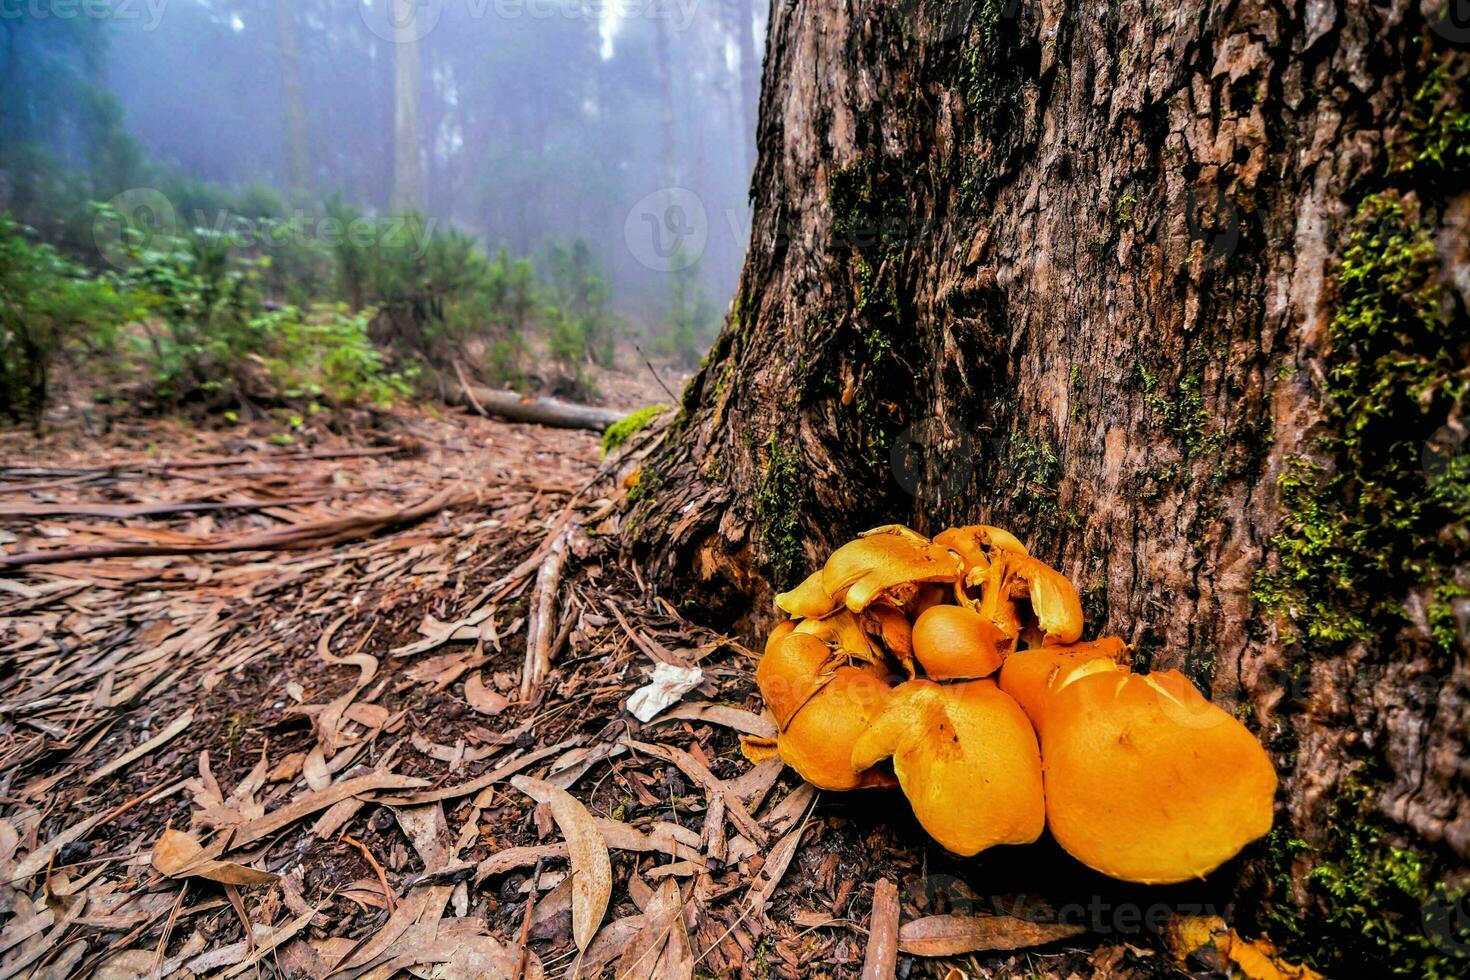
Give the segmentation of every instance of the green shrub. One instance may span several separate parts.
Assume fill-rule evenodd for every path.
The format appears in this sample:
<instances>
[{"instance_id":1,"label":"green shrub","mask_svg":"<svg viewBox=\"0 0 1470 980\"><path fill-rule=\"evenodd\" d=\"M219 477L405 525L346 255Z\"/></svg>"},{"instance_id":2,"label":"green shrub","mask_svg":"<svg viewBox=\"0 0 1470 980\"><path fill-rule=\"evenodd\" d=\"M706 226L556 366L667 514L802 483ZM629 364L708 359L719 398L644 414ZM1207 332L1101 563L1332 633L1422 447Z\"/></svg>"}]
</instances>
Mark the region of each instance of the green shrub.
<instances>
[{"instance_id":1,"label":"green shrub","mask_svg":"<svg viewBox=\"0 0 1470 980\"><path fill-rule=\"evenodd\" d=\"M33 241L31 230L0 214L0 413L18 421L25 417L38 424L49 394L52 367L56 359L75 346L101 355L112 348L122 327L141 312L136 297L108 281L94 277L47 245Z\"/></svg>"},{"instance_id":2,"label":"green shrub","mask_svg":"<svg viewBox=\"0 0 1470 980\"><path fill-rule=\"evenodd\" d=\"M130 286L146 298L152 313L145 336L144 355L153 389L165 399L176 401L199 397L214 401L227 391L232 401L241 396L239 366L246 357L261 350L257 319L264 310L257 287L260 261L236 260L229 236L202 229L189 238L170 238L147 250L133 249L130 257L136 262L123 276Z\"/></svg>"},{"instance_id":3,"label":"green shrub","mask_svg":"<svg viewBox=\"0 0 1470 980\"><path fill-rule=\"evenodd\" d=\"M617 325L610 308L610 292L600 272L587 242L579 237L568 244L552 240L546 247L545 258L553 304L547 308L548 341L552 358L575 372L580 363L588 362L611 368L614 357Z\"/></svg>"},{"instance_id":4,"label":"green shrub","mask_svg":"<svg viewBox=\"0 0 1470 980\"><path fill-rule=\"evenodd\" d=\"M292 306L262 314L250 326L264 347L264 363L277 391L285 398L323 400L336 404L369 404L385 407L410 393L405 375L388 371L382 354L370 342L368 329L374 310L352 313L344 304L318 305L306 310Z\"/></svg>"}]
</instances>

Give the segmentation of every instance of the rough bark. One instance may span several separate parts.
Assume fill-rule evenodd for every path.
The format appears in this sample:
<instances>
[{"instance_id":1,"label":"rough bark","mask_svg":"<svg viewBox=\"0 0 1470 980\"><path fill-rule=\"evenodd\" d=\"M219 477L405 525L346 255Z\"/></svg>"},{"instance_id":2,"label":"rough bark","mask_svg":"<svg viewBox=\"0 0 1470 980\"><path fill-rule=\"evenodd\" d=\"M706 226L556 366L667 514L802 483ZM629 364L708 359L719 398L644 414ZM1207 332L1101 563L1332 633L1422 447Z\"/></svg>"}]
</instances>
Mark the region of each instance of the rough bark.
<instances>
[{"instance_id":1,"label":"rough bark","mask_svg":"<svg viewBox=\"0 0 1470 980\"><path fill-rule=\"evenodd\" d=\"M1373 893L1395 856L1421 861L1414 887L1358 899L1405 934L1416 964L1465 954L1466 946L1433 939L1434 900L1464 883L1470 854L1464 500L1430 471L1463 465L1470 209L1465 47L1435 4L1111 3L1081 11L1055 0L881 5L799 0L774 5L762 92L752 245L726 329L687 392L679 433L643 472L631 545L687 610L755 634L770 621L770 593L810 572L835 543L867 527L898 520L926 530L979 521L1010 527L1080 586L1092 634L1119 634L1134 644L1140 666L1185 669L1217 702L1239 711L1273 751L1283 780L1277 835L1226 871L1258 920L1319 960L1392 958L1392 945L1362 939L1350 900L1327 896L1324 882ZM1381 306L1410 363L1434 365L1435 385L1420 390L1362 361L1386 342L1357 322ZM1372 527L1373 516L1416 492L1433 499L1402 523ZM1362 558L1368 541L1388 549L1346 580L1333 561ZM1423 472L1394 472L1406 449L1424 449ZM1352 840L1376 856L1354 866Z\"/></svg>"}]
</instances>

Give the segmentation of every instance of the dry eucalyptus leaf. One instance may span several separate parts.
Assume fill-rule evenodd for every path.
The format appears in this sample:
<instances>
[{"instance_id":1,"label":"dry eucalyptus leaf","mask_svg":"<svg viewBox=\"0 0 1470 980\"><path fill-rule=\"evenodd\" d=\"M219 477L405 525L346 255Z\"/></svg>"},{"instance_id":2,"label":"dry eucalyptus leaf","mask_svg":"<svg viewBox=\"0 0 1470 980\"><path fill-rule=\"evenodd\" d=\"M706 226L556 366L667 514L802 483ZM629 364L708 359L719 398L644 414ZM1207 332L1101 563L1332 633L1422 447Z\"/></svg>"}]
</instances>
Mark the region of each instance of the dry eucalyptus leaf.
<instances>
[{"instance_id":1,"label":"dry eucalyptus leaf","mask_svg":"<svg viewBox=\"0 0 1470 980\"><path fill-rule=\"evenodd\" d=\"M510 700L496 691L486 688L479 671L475 670L471 672L465 682L465 696L467 701L475 711L488 716L498 715L510 705Z\"/></svg>"},{"instance_id":2,"label":"dry eucalyptus leaf","mask_svg":"<svg viewBox=\"0 0 1470 980\"><path fill-rule=\"evenodd\" d=\"M515 787L538 802L547 805L567 842L573 879L573 933L578 950L584 951L592 940L604 916L611 894L611 866L607 847L597 823L584 806L569 794L541 780L516 775L511 781Z\"/></svg>"},{"instance_id":3,"label":"dry eucalyptus leaf","mask_svg":"<svg viewBox=\"0 0 1470 980\"><path fill-rule=\"evenodd\" d=\"M279 880L277 875L223 860L198 860L205 850L192 836L169 827L153 848L151 860L152 866L161 873L171 878L200 877L226 884L241 885L271 884Z\"/></svg>"},{"instance_id":4,"label":"dry eucalyptus leaf","mask_svg":"<svg viewBox=\"0 0 1470 980\"><path fill-rule=\"evenodd\" d=\"M906 954L924 956L946 956L980 951L1021 949L1037 946L1086 933L1086 928L1078 925L1040 923L1009 916L936 915L917 919L904 924L899 930L899 949Z\"/></svg>"}]
</instances>

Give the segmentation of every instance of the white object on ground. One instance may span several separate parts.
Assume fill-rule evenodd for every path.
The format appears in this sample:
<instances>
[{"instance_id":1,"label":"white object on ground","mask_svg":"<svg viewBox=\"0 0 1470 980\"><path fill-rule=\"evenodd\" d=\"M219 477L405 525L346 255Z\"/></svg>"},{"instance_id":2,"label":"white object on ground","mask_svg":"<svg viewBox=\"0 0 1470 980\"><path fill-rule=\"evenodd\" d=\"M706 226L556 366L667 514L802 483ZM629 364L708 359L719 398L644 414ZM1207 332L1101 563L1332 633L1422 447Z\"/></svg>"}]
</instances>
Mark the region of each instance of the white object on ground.
<instances>
[{"instance_id":1,"label":"white object on ground","mask_svg":"<svg viewBox=\"0 0 1470 980\"><path fill-rule=\"evenodd\" d=\"M647 723L703 681L704 675L700 667L681 667L661 662L654 666L650 683L635 691L627 701L627 709L641 722Z\"/></svg>"}]
</instances>

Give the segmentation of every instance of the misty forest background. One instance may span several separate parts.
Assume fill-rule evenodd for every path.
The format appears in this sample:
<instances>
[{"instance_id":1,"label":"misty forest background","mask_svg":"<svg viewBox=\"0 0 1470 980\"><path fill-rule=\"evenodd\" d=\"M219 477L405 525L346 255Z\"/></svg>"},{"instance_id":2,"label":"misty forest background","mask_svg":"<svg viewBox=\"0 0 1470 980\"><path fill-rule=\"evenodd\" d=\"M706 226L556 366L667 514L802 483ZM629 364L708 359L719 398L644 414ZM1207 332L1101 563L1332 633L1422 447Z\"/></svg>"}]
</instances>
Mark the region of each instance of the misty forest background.
<instances>
[{"instance_id":1,"label":"misty forest background","mask_svg":"<svg viewBox=\"0 0 1470 980\"><path fill-rule=\"evenodd\" d=\"M452 384L457 366L491 384L599 401L597 370L645 353L673 372L696 365L713 338L737 280L749 227L748 198L765 11L750 0L610 4L473 0L132 0L112 3L8 5L0 22L0 277L7 285L0 414L37 420L55 403L59 377L88 379L94 399L116 394L238 413L287 404L378 403Z\"/></svg>"}]
</instances>

